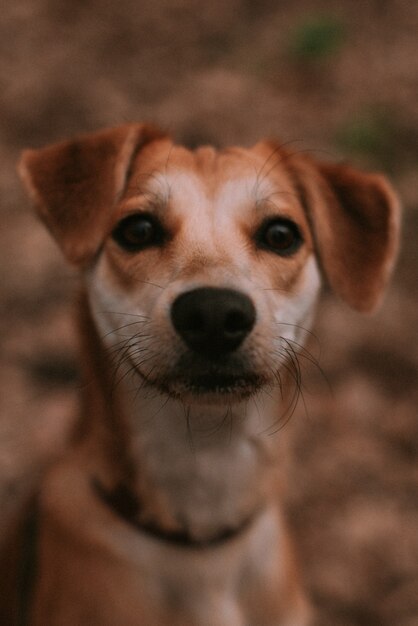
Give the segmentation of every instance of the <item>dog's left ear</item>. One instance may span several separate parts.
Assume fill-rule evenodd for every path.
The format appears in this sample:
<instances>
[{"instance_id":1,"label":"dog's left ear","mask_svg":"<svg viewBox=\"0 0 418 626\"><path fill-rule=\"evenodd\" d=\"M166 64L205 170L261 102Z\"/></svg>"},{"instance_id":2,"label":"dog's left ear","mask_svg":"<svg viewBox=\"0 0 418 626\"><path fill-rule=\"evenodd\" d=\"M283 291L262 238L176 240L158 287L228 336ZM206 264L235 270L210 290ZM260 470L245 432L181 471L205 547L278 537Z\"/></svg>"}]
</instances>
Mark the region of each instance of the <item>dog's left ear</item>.
<instances>
[{"instance_id":1,"label":"dog's left ear","mask_svg":"<svg viewBox=\"0 0 418 626\"><path fill-rule=\"evenodd\" d=\"M124 190L129 174L130 165L137 152L146 144L153 140L163 137L162 133L150 126L142 124L129 124L123 126L81 136L73 140L60 143L40 149L24 151L19 166L19 172L40 217L44 221L69 261L78 265L86 264L94 255L99 248L108 225L112 209Z\"/></svg>"},{"instance_id":2,"label":"dog's left ear","mask_svg":"<svg viewBox=\"0 0 418 626\"><path fill-rule=\"evenodd\" d=\"M397 197L391 186L382 175L361 172L347 165L337 164L318 164L319 170L327 184L324 190L327 204L327 212L317 212L315 219L317 226L318 238L323 241L322 249L323 261L331 286L355 309L366 312L375 309L380 302L395 262L398 248L400 225L400 205Z\"/></svg>"},{"instance_id":3,"label":"dog's left ear","mask_svg":"<svg viewBox=\"0 0 418 626\"><path fill-rule=\"evenodd\" d=\"M394 265L398 247L400 224L400 206L396 195L386 179L380 174L364 173L344 164L318 163L308 158L297 155L289 161L310 220L318 256L323 271L332 289L356 310L368 312L374 310L380 301Z\"/></svg>"}]
</instances>

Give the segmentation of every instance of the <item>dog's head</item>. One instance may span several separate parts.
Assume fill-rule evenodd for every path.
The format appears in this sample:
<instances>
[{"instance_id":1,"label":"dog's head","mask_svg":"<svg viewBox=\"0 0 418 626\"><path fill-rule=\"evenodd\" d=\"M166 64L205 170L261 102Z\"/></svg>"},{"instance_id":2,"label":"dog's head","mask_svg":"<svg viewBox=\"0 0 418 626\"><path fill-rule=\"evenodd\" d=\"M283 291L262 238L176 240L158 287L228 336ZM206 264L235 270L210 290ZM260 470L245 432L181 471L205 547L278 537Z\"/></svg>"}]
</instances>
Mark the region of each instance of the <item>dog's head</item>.
<instances>
[{"instance_id":1,"label":"dog's head","mask_svg":"<svg viewBox=\"0 0 418 626\"><path fill-rule=\"evenodd\" d=\"M207 146L191 151L173 144L170 139L149 126L131 124L24 154L19 170L37 208L68 259L83 270L93 314L104 339L149 384L170 395L193 401L232 401L249 395L264 385L274 385L303 339L304 329L308 329L318 293L323 280L353 308L369 312L378 304L394 263L398 243L399 207L394 193L382 175L361 173L350 166L319 163L308 157L292 153L271 142L262 142L250 149L233 148L217 151Z\"/></svg>"}]
</instances>

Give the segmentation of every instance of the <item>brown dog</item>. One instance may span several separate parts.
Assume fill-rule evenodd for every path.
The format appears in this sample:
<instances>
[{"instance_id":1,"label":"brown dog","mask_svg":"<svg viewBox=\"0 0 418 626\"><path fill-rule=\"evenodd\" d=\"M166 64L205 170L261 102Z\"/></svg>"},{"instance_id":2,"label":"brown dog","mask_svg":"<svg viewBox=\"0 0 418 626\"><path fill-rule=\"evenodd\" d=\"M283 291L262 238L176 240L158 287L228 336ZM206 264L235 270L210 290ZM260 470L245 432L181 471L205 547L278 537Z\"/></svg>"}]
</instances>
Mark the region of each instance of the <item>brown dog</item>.
<instances>
[{"instance_id":1,"label":"brown dog","mask_svg":"<svg viewBox=\"0 0 418 626\"><path fill-rule=\"evenodd\" d=\"M363 174L347 166L319 163L301 155L293 155L273 142L262 142L250 149L232 148L220 151L205 146L193 152L173 144L167 137L149 126L132 124L23 154L20 172L38 211L69 260L81 269L83 284L81 309L82 362L85 372L83 431L79 444L45 479L40 496L38 554L29 623L39 626L303 626L309 622L307 606L298 582L292 552L281 520L279 474L281 454L278 425L293 403L288 394L296 358L310 325L323 279L352 307L366 311L376 307L392 269L397 248L399 216L398 202L386 181L379 175Z\"/></svg>"}]
</instances>

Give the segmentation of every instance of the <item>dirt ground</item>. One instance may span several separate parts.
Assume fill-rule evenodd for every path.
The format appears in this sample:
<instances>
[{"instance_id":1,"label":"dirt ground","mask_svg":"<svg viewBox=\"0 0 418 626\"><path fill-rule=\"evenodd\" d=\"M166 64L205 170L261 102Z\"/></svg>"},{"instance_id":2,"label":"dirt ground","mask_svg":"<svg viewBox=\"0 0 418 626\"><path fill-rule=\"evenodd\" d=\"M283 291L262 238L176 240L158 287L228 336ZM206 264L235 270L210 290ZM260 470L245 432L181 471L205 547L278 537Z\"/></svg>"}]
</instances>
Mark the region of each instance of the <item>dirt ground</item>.
<instances>
[{"instance_id":1,"label":"dirt ground","mask_svg":"<svg viewBox=\"0 0 418 626\"><path fill-rule=\"evenodd\" d=\"M314 366L304 367L304 400L286 428L292 433L293 446L287 511L297 542L304 580L316 609L318 626L416 626L418 622L418 244L418 72L418 4L412 0L319 1L249 0L141 0L3 0L0 21L0 161L0 342L0 540L5 536L46 465L63 450L76 412L78 383L71 301L78 282L32 214L16 177L15 166L21 148L35 147L85 131L131 121L153 120L187 143L248 144L272 135L328 160L346 158L360 166L387 172L398 189L404 205L403 243L395 277L381 310L371 318L354 313L330 294L323 296L311 350L319 359L324 375Z\"/></svg>"}]
</instances>

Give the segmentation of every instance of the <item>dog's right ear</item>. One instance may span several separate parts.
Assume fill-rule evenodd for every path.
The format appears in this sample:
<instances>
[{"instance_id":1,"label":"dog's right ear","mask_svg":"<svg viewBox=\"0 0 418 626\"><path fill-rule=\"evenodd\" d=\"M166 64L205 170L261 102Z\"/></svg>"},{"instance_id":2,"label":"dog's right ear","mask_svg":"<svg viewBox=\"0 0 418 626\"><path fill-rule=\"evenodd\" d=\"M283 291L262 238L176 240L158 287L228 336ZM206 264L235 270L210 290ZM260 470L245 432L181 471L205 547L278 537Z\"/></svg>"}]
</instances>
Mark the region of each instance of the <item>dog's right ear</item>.
<instances>
[{"instance_id":1,"label":"dog's right ear","mask_svg":"<svg viewBox=\"0 0 418 626\"><path fill-rule=\"evenodd\" d=\"M60 143L37 150L27 150L23 152L19 166L19 173L34 203L38 213L57 241L69 261L78 265L86 264L95 254L99 248L108 225L112 209L124 190L132 161L140 149L150 142L165 135L153 127L142 124L129 124L119 127L85 135L70 141Z\"/></svg>"}]
</instances>

